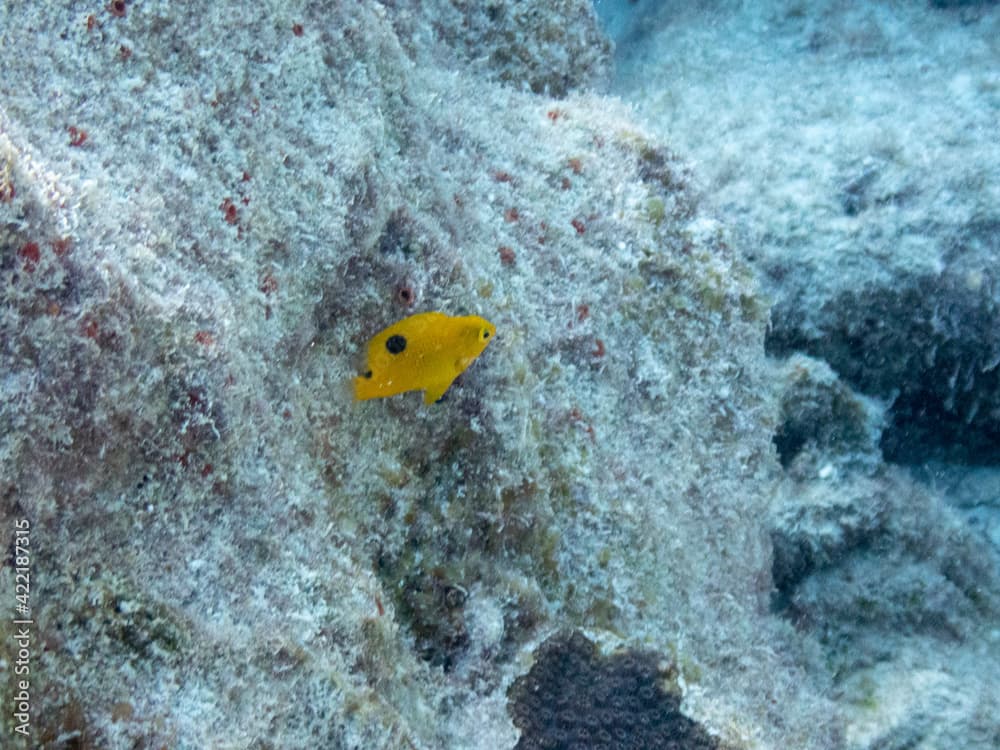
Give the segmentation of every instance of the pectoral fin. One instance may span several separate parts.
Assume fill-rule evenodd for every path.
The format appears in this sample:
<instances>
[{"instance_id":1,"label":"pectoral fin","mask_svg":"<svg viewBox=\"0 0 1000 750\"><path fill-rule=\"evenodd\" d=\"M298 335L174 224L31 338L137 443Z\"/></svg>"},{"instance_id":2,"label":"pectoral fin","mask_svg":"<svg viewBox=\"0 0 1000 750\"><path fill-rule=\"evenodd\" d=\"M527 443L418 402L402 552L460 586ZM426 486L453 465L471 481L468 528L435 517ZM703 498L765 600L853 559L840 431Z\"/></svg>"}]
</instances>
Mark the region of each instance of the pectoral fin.
<instances>
[{"instance_id":1,"label":"pectoral fin","mask_svg":"<svg viewBox=\"0 0 1000 750\"><path fill-rule=\"evenodd\" d=\"M455 378L432 384L425 389L424 400L424 404L432 404L436 402L441 398L451 385Z\"/></svg>"}]
</instances>

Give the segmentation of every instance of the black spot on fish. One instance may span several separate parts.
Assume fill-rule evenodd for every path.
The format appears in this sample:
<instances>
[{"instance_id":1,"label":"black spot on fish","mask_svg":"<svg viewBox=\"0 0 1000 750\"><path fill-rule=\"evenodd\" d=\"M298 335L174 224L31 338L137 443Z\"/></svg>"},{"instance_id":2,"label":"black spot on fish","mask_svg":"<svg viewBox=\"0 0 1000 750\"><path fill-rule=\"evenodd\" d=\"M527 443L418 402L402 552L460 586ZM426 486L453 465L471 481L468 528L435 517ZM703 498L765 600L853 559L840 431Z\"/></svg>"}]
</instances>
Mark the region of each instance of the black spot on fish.
<instances>
[{"instance_id":1,"label":"black spot on fish","mask_svg":"<svg viewBox=\"0 0 1000 750\"><path fill-rule=\"evenodd\" d=\"M373 375L372 370L367 370L369 371L364 372L362 376L366 379L371 379Z\"/></svg>"},{"instance_id":2,"label":"black spot on fish","mask_svg":"<svg viewBox=\"0 0 1000 750\"><path fill-rule=\"evenodd\" d=\"M386 349L392 354L399 354L405 350L407 343L406 338L398 334L390 337L386 342Z\"/></svg>"}]
</instances>

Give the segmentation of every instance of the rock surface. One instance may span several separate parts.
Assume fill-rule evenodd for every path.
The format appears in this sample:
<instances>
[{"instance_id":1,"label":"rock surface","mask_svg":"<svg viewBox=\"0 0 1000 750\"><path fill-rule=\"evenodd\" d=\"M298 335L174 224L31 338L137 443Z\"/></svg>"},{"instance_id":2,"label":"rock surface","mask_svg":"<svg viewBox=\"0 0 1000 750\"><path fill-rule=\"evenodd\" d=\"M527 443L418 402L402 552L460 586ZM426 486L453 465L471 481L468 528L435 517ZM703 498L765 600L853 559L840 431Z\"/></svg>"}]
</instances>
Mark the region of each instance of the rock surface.
<instances>
[{"instance_id":1,"label":"rock surface","mask_svg":"<svg viewBox=\"0 0 1000 750\"><path fill-rule=\"evenodd\" d=\"M619 66L618 90L696 162L711 198L729 220L740 226L765 290L774 300L767 350L778 357L801 351L827 361L841 378L864 395L890 401L882 447L889 461L916 466L927 459L990 466L1000 462L1000 215L1000 142L994 135L1000 87L995 40L1000 29L1000 13L994 3L943 11L922 3L845 5L834 3L713 3L701 10L667 4L658 14L646 13L646 27L659 23Z\"/></svg>"},{"instance_id":2,"label":"rock surface","mask_svg":"<svg viewBox=\"0 0 1000 750\"><path fill-rule=\"evenodd\" d=\"M994 748L999 736L1000 498L997 494L997 279L996 4L713 4L601 3L618 45L616 99L607 95L612 49L584 0L373 2L187 6L151 0L86 9L46 3L6 4L0 34L0 516L9 550L0 588L13 593L15 566L31 568L31 645L22 656L10 617L0 618L0 699L15 704L14 665L30 660L30 740L19 737L9 711L0 719L4 748L515 748L568 740L693 748ZM355 404L349 389L370 336L402 317L423 310L482 314L499 335L436 405L424 406L419 393ZM576 706L550 715L550 694L563 671ZM16 551L14 524L30 525L30 556ZM618 685L619 703L594 683Z\"/></svg>"},{"instance_id":3,"label":"rock surface","mask_svg":"<svg viewBox=\"0 0 1000 750\"><path fill-rule=\"evenodd\" d=\"M368 2L196 6L150 1L87 11L44 2L9 6L3 32L0 164L11 198L0 204L3 527L29 519L33 557L32 747L502 748L519 742L506 691L529 667L535 646L567 628L677 661L687 711L714 737L738 747L829 746L836 731L827 701L803 679L792 630L768 614L770 551L765 508L777 465L771 441L777 410L762 349L767 315L748 268L690 186L690 169L660 140L650 138L625 107L576 87L597 85L607 48L582 2L546 4L545 28L531 22L543 4L490 3L483 18L469 5L439 3L456 23L434 25L430 12ZM497 325L497 339L436 406L423 407L418 394L356 405L347 387L370 335L413 311L480 313ZM519 35L512 58L469 59L470 49L504 50L511 28Z\"/></svg>"},{"instance_id":4,"label":"rock surface","mask_svg":"<svg viewBox=\"0 0 1000 750\"><path fill-rule=\"evenodd\" d=\"M803 665L842 710L843 746L854 748L994 748L1000 736L995 685L1000 679L996 621L1000 590L996 476L1000 453L1000 288L997 275L1000 142L994 135L1000 80L996 44L1000 16L995 3L724 3L639 7L647 34L619 52L616 91L635 104L642 117L692 160L707 200L729 224L774 303L768 340L781 411L775 441L786 477L772 497L773 610L801 633Z\"/></svg>"}]
</instances>

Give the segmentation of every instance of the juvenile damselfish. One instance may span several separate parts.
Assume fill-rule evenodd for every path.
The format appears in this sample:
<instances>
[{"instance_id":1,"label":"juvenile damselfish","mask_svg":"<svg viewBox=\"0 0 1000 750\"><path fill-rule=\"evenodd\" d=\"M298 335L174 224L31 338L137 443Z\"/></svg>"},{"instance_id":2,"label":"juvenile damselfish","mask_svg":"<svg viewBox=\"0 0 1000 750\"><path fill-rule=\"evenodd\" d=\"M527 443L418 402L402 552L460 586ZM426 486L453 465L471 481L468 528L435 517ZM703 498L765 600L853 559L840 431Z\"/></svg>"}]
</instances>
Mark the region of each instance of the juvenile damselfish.
<instances>
[{"instance_id":1,"label":"juvenile damselfish","mask_svg":"<svg viewBox=\"0 0 1000 750\"><path fill-rule=\"evenodd\" d=\"M375 335L368 344L367 363L363 374L354 379L354 393L357 400L385 397L413 390L424 390L424 404L430 404L439 400L452 383L483 351L496 334L495 325L478 316L452 317L439 312L426 312L413 315L395 323Z\"/></svg>"}]
</instances>

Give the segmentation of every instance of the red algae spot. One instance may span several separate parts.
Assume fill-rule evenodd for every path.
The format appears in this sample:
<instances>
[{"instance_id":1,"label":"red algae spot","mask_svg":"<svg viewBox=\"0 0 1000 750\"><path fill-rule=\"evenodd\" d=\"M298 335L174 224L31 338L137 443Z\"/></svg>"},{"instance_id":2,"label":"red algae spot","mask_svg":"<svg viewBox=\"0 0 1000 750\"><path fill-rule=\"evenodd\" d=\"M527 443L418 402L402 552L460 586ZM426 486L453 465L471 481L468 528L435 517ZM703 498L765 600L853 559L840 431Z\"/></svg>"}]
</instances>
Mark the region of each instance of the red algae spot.
<instances>
[{"instance_id":1,"label":"red algae spot","mask_svg":"<svg viewBox=\"0 0 1000 750\"><path fill-rule=\"evenodd\" d=\"M200 330L195 333L194 340L198 343L204 346L210 346L214 344L215 340L211 333L205 330Z\"/></svg>"},{"instance_id":2,"label":"red algae spot","mask_svg":"<svg viewBox=\"0 0 1000 750\"><path fill-rule=\"evenodd\" d=\"M127 10L127 5L125 0L111 0L107 7L107 9L112 16L116 18L122 18L126 16Z\"/></svg>"},{"instance_id":3,"label":"red algae spot","mask_svg":"<svg viewBox=\"0 0 1000 750\"><path fill-rule=\"evenodd\" d=\"M567 416L568 421L586 433L592 442L596 442L596 432L593 426L579 407L575 406L568 411Z\"/></svg>"},{"instance_id":4,"label":"red algae spot","mask_svg":"<svg viewBox=\"0 0 1000 750\"><path fill-rule=\"evenodd\" d=\"M51 243L52 248L56 256L62 258L69 254L72 248L72 237L65 237L54 239Z\"/></svg>"},{"instance_id":5,"label":"red algae spot","mask_svg":"<svg viewBox=\"0 0 1000 750\"><path fill-rule=\"evenodd\" d=\"M553 122L559 121L557 120L565 114L561 110L557 109L552 109L547 112L547 117Z\"/></svg>"},{"instance_id":6,"label":"red algae spot","mask_svg":"<svg viewBox=\"0 0 1000 750\"><path fill-rule=\"evenodd\" d=\"M498 252L501 263L506 266L514 266L516 259L516 254L514 250L508 246L499 246Z\"/></svg>"},{"instance_id":7,"label":"red algae spot","mask_svg":"<svg viewBox=\"0 0 1000 750\"><path fill-rule=\"evenodd\" d=\"M86 23L86 28L88 32L93 31L97 27L98 23L95 14L91 14L87 16Z\"/></svg>"},{"instance_id":8,"label":"red algae spot","mask_svg":"<svg viewBox=\"0 0 1000 750\"><path fill-rule=\"evenodd\" d=\"M299 37L303 36L304 32L304 28L301 23L296 23L292 25L292 32L295 36Z\"/></svg>"},{"instance_id":9,"label":"red algae spot","mask_svg":"<svg viewBox=\"0 0 1000 750\"><path fill-rule=\"evenodd\" d=\"M121 45L119 48L119 56L122 61L127 61L131 57L133 53L132 49L125 45Z\"/></svg>"},{"instance_id":10,"label":"red algae spot","mask_svg":"<svg viewBox=\"0 0 1000 750\"><path fill-rule=\"evenodd\" d=\"M38 244L34 242L26 242L17 252L18 257L23 260L23 270L29 273L34 271L40 261L40 248Z\"/></svg>"},{"instance_id":11,"label":"red algae spot","mask_svg":"<svg viewBox=\"0 0 1000 750\"><path fill-rule=\"evenodd\" d=\"M576 307L576 311L577 317L578 322L582 322L588 318L590 313L589 305L585 303L581 303Z\"/></svg>"},{"instance_id":12,"label":"red algae spot","mask_svg":"<svg viewBox=\"0 0 1000 750\"><path fill-rule=\"evenodd\" d=\"M561 180L561 187L563 190L567 190L571 188L572 184L568 177L563 177Z\"/></svg>"},{"instance_id":13,"label":"red algae spot","mask_svg":"<svg viewBox=\"0 0 1000 750\"><path fill-rule=\"evenodd\" d=\"M581 159L575 157L569 159L567 163L571 170L577 175L582 174L583 168Z\"/></svg>"},{"instance_id":14,"label":"red algae spot","mask_svg":"<svg viewBox=\"0 0 1000 750\"><path fill-rule=\"evenodd\" d=\"M226 222L232 225L238 224L239 220L238 208L228 196L220 205L219 208L223 213L223 217Z\"/></svg>"},{"instance_id":15,"label":"red algae spot","mask_svg":"<svg viewBox=\"0 0 1000 750\"><path fill-rule=\"evenodd\" d=\"M579 235L583 235L586 230L584 223L579 219L572 219L571 224Z\"/></svg>"},{"instance_id":16,"label":"red algae spot","mask_svg":"<svg viewBox=\"0 0 1000 750\"><path fill-rule=\"evenodd\" d=\"M89 339L96 340L100 333L100 328L96 320L92 317L87 316L81 323L81 330L84 336Z\"/></svg>"},{"instance_id":17,"label":"red algae spot","mask_svg":"<svg viewBox=\"0 0 1000 750\"><path fill-rule=\"evenodd\" d=\"M519 220L519 211L515 208L507 208L504 213L504 220L509 223L513 223Z\"/></svg>"},{"instance_id":18,"label":"red algae spot","mask_svg":"<svg viewBox=\"0 0 1000 750\"><path fill-rule=\"evenodd\" d=\"M67 129L70 139L69 144L72 147L79 147L83 146L89 136L86 131L75 126L69 126Z\"/></svg>"},{"instance_id":19,"label":"red algae spot","mask_svg":"<svg viewBox=\"0 0 1000 750\"><path fill-rule=\"evenodd\" d=\"M279 287L277 279L270 273L265 273L261 278L259 286L260 291L266 295L270 295L277 291Z\"/></svg>"},{"instance_id":20,"label":"red algae spot","mask_svg":"<svg viewBox=\"0 0 1000 750\"><path fill-rule=\"evenodd\" d=\"M606 353L605 345L602 339L598 338L595 340L595 344L594 348L591 353L592 357L596 359L600 359L604 357Z\"/></svg>"},{"instance_id":21,"label":"red algae spot","mask_svg":"<svg viewBox=\"0 0 1000 750\"><path fill-rule=\"evenodd\" d=\"M495 181L503 183L510 183L513 179L511 175L507 171L499 170L492 173L492 177Z\"/></svg>"},{"instance_id":22,"label":"red algae spot","mask_svg":"<svg viewBox=\"0 0 1000 750\"><path fill-rule=\"evenodd\" d=\"M541 234L537 236L536 240L539 245L543 245L546 243L547 239L548 226L546 222L540 222L538 227Z\"/></svg>"},{"instance_id":23,"label":"red algae spot","mask_svg":"<svg viewBox=\"0 0 1000 750\"><path fill-rule=\"evenodd\" d=\"M394 298L397 303L405 307L412 307L416 300L416 291L410 282L401 282L395 287Z\"/></svg>"}]
</instances>

